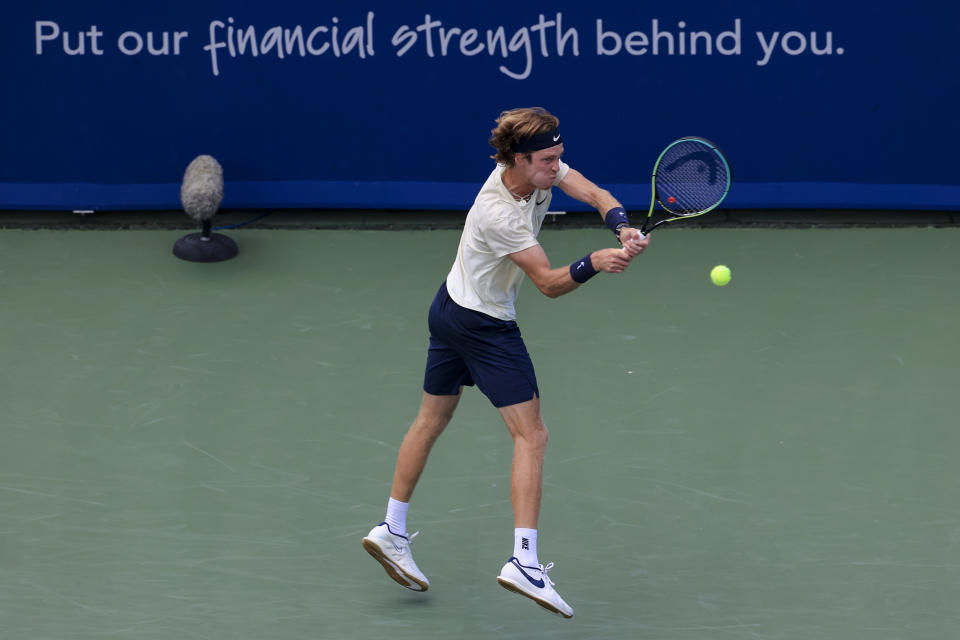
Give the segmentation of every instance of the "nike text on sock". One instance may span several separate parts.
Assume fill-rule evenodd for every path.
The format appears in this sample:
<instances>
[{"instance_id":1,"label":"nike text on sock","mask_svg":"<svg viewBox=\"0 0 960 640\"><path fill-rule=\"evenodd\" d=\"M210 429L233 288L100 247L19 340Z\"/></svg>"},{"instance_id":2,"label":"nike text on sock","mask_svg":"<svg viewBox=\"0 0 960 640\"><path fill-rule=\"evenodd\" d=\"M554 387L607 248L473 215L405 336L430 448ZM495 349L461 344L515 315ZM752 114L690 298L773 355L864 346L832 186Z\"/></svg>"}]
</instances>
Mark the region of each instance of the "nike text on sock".
<instances>
[{"instance_id":1,"label":"nike text on sock","mask_svg":"<svg viewBox=\"0 0 960 640\"><path fill-rule=\"evenodd\" d=\"M538 531L535 529L515 528L515 542L513 556L517 558L520 563L526 566L535 567L539 566L537 548Z\"/></svg>"}]
</instances>

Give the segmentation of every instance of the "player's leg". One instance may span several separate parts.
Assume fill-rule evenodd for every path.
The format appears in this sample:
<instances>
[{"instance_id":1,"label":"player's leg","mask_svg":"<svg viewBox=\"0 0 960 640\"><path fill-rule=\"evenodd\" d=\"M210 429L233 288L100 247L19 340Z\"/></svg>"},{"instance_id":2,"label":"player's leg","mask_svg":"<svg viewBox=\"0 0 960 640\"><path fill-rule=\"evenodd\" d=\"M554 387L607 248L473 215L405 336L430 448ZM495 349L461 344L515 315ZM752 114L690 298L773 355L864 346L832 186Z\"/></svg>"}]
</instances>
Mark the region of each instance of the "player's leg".
<instances>
[{"instance_id":1,"label":"player's leg","mask_svg":"<svg viewBox=\"0 0 960 640\"><path fill-rule=\"evenodd\" d=\"M418 416L408 431L399 450L387 513L385 521L373 528L363 540L362 545L374 558L378 560L392 579L403 586L416 591L426 591L429 586L429 581L416 564L410 550L410 543L416 534L408 535L406 529L406 515L409 502L433 445L448 424L459 401L460 395L437 396L425 392Z\"/></svg>"},{"instance_id":2,"label":"player's leg","mask_svg":"<svg viewBox=\"0 0 960 640\"><path fill-rule=\"evenodd\" d=\"M537 396L528 401L499 408L514 443L514 451L511 481L511 498L514 512L515 532L514 554L503 567L498 577L498 583L507 589L521 594L533 600L543 608L567 618L573 617L573 609L557 593L547 573L553 566L552 562L545 566L539 563L537 548L538 521L542 492L543 467L548 437L548 433L540 412L540 401Z\"/></svg>"},{"instance_id":3,"label":"player's leg","mask_svg":"<svg viewBox=\"0 0 960 640\"><path fill-rule=\"evenodd\" d=\"M542 473L548 438L548 432L540 413L540 399L535 397L528 401L499 408L501 414L514 443L514 448L511 479L511 499L513 507L515 528L537 529L542 492Z\"/></svg>"},{"instance_id":4,"label":"player's leg","mask_svg":"<svg viewBox=\"0 0 960 640\"><path fill-rule=\"evenodd\" d=\"M449 423L462 395L451 395L439 396L424 392L421 406L417 417L407 433L399 449L390 497L398 502L409 503L433 445Z\"/></svg>"},{"instance_id":5,"label":"player's leg","mask_svg":"<svg viewBox=\"0 0 960 640\"><path fill-rule=\"evenodd\" d=\"M470 341L464 340L461 348L472 379L480 389L500 411L514 443L514 452L511 479L511 499L514 511L514 553L501 570L498 581L504 587L530 598L549 611L571 618L574 611L556 592L546 572L554 565L542 566L537 558L537 530L542 490L542 474L548 434L540 413L539 391L533 366L516 322L500 320L465 310L461 315L465 317L464 324L479 328Z\"/></svg>"},{"instance_id":6,"label":"player's leg","mask_svg":"<svg viewBox=\"0 0 960 640\"><path fill-rule=\"evenodd\" d=\"M439 337L449 333L449 320L443 308L446 290L443 286L431 306L429 323L431 334L424 379L424 392L419 413L406 435L399 450L385 520L373 529L363 541L363 547L382 564L390 577L401 585L414 590L425 591L430 583L413 560L409 543L417 533L407 536L406 518L410 500L434 443L449 423L459 401L463 385L473 384L464 361L452 346Z\"/></svg>"}]
</instances>

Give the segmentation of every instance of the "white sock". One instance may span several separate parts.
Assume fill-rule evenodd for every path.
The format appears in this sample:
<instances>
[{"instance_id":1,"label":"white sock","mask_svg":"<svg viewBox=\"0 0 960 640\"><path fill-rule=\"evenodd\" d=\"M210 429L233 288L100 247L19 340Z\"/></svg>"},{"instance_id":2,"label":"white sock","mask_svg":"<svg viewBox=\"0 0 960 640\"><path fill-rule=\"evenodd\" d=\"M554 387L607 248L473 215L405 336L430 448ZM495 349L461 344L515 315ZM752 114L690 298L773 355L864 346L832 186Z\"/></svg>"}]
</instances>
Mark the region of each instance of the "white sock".
<instances>
[{"instance_id":1,"label":"white sock","mask_svg":"<svg viewBox=\"0 0 960 640\"><path fill-rule=\"evenodd\" d=\"M401 502L390 498L388 502L387 511L385 521L392 533L407 536L406 525L407 514L409 506L409 502Z\"/></svg>"},{"instance_id":2,"label":"white sock","mask_svg":"<svg viewBox=\"0 0 960 640\"><path fill-rule=\"evenodd\" d=\"M529 567L539 567L537 547L538 530L534 529L520 528L515 528L515 542L513 556L516 557L520 564Z\"/></svg>"}]
</instances>

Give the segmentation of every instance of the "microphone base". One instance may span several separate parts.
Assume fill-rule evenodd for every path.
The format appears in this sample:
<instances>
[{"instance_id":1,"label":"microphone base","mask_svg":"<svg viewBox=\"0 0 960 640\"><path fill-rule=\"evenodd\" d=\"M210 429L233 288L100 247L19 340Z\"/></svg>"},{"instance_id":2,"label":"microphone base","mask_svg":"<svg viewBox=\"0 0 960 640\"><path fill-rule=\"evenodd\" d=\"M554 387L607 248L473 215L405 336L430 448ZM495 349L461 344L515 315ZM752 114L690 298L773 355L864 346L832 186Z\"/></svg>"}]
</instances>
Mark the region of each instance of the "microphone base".
<instances>
[{"instance_id":1,"label":"microphone base","mask_svg":"<svg viewBox=\"0 0 960 640\"><path fill-rule=\"evenodd\" d=\"M223 234L213 233L206 237L201 233L192 233L179 238L173 247L173 254L180 259L195 262L216 262L228 260L236 256L240 250L234 240Z\"/></svg>"}]
</instances>

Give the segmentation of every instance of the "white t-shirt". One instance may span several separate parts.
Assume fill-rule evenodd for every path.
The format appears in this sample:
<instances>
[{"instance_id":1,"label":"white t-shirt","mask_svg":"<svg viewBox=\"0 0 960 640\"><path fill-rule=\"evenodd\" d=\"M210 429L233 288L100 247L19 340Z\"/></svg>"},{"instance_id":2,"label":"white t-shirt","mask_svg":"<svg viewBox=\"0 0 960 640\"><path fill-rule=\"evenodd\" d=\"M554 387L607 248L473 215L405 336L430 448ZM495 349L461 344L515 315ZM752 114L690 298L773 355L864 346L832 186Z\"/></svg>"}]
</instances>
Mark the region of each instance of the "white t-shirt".
<instances>
[{"instance_id":1,"label":"white t-shirt","mask_svg":"<svg viewBox=\"0 0 960 640\"><path fill-rule=\"evenodd\" d=\"M552 190L536 190L528 201L517 201L503 184L501 177L506 165L498 164L480 190L466 218L455 262L447 278L447 289L452 300L461 306L504 320L514 320L516 316L514 303L525 274L507 255L538 245L537 236L552 199ZM555 185L562 181L569 171L569 166L560 160Z\"/></svg>"}]
</instances>

